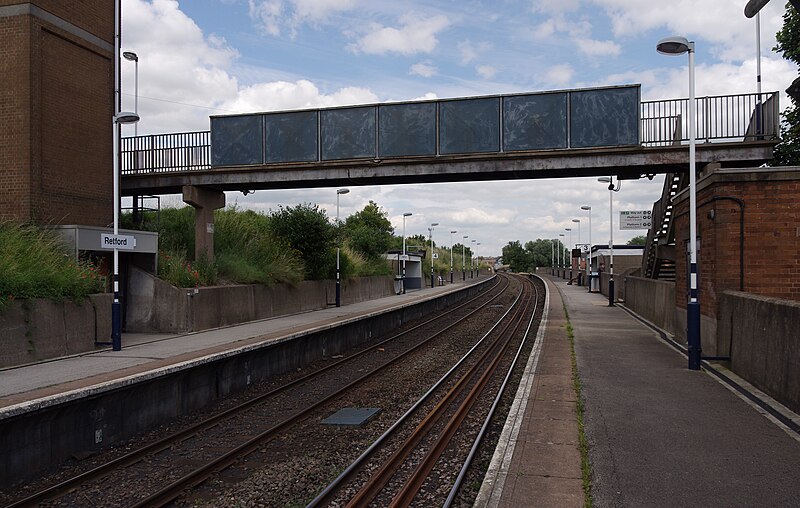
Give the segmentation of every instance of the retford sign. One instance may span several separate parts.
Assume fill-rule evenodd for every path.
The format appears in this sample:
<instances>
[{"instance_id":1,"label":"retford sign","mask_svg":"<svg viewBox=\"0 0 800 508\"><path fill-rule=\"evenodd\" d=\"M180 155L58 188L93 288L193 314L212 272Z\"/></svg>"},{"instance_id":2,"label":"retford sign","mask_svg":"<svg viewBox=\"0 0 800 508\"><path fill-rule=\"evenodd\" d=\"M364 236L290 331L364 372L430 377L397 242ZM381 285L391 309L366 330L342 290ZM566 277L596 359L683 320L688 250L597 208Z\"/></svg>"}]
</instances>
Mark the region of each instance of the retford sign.
<instances>
[{"instance_id":1,"label":"retford sign","mask_svg":"<svg viewBox=\"0 0 800 508\"><path fill-rule=\"evenodd\" d=\"M101 249L135 250L136 244L136 240L135 236L106 234L104 232L101 236Z\"/></svg>"}]
</instances>

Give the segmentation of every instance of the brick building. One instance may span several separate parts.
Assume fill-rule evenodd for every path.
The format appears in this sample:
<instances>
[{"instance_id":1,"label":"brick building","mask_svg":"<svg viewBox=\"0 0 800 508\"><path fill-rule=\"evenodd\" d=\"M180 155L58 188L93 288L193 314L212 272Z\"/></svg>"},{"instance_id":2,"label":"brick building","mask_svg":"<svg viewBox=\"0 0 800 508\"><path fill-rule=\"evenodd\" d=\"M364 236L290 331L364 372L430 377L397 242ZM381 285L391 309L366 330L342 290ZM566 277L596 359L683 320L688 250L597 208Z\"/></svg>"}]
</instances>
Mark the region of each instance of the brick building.
<instances>
[{"instance_id":1,"label":"brick building","mask_svg":"<svg viewBox=\"0 0 800 508\"><path fill-rule=\"evenodd\" d=\"M732 169L712 169L704 171L698 178L697 187L698 277L699 298L701 307L701 335L704 351L715 351L716 326L721 293L726 290L736 290L763 296L800 301L800 189L800 167ZM681 335L685 334L686 324L687 280L687 247L689 234L688 189L675 197L676 257L676 279L677 329Z\"/></svg>"},{"instance_id":2,"label":"brick building","mask_svg":"<svg viewBox=\"0 0 800 508\"><path fill-rule=\"evenodd\" d=\"M60 0L0 0L0 190L0 219L13 219L44 224L80 224L106 227L113 219L112 174L112 154L114 2L107 0L64 1Z\"/></svg>"}]
</instances>

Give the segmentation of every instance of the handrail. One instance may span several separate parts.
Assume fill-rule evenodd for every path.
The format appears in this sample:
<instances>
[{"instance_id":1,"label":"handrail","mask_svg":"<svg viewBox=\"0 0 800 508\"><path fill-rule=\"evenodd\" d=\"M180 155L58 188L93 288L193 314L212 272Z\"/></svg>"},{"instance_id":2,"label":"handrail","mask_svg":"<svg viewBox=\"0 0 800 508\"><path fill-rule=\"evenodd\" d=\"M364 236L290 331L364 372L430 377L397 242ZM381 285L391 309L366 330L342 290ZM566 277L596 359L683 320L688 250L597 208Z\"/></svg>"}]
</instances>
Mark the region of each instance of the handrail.
<instances>
[{"instance_id":1,"label":"handrail","mask_svg":"<svg viewBox=\"0 0 800 508\"><path fill-rule=\"evenodd\" d=\"M696 129L698 142L774 140L779 137L780 112L777 91L768 93L707 96L696 98L697 109ZM209 130L122 138L120 151L121 175L138 175L211 170L211 135ZM640 120L640 131L641 145L646 147L669 146L688 142L688 99L641 101Z\"/></svg>"}]
</instances>

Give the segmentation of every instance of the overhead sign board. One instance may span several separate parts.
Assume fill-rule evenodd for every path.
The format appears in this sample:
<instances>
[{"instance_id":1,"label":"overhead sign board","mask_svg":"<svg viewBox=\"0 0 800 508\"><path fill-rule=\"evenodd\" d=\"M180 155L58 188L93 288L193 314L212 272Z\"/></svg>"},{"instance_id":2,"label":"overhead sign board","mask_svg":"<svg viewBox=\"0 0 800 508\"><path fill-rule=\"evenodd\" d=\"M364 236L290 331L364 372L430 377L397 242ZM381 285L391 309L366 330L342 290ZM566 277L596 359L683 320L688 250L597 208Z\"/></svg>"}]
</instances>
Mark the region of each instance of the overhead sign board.
<instances>
[{"instance_id":1,"label":"overhead sign board","mask_svg":"<svg viewBox=\"0 0 800 508\"><path fill-rule=\"evenodd\" d=\"M643 210L641 211L620 211L620 230L633 230L650 229L652 225L652 210Z\"/></svg>"},{"instance_id":2,"label":"overhead sign board","mask_svg":"<svg viewBox=\"0 0 800 508\"><path fill-rule=\"evenodd\" d=\"M100 248L105 249L135 250L136 244L136 240L135 236L125 235L116 235L103 233L101 236L101 243Z\"/></svg>"}]
</instances>

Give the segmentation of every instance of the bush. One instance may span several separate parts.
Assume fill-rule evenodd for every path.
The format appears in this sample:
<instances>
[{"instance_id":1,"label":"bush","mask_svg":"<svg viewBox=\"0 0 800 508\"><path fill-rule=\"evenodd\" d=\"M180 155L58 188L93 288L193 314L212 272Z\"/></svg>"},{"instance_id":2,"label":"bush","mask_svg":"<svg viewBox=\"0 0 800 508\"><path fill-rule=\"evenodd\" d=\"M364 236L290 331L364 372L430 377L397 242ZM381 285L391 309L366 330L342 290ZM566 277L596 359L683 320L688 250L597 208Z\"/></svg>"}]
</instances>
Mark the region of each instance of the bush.
<instances>
[{"instance_id":1,"label":"bush","mask_svg":"<svg viewBox=\"0 0 800 508\"><path fill-rule=\"evenodd\" d=\"M92 293L103 292L106 286L106 278L102 276L94 265L86 260L75 262L74 258L66 251L55 233L28 225L22 225L10 222L0 222L0 309L16 299L43 298L59 299L68 298L78 299Z\"/></svg>"}]
</instances>

